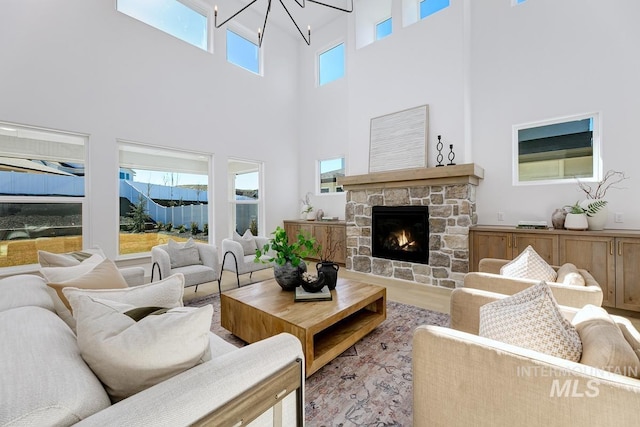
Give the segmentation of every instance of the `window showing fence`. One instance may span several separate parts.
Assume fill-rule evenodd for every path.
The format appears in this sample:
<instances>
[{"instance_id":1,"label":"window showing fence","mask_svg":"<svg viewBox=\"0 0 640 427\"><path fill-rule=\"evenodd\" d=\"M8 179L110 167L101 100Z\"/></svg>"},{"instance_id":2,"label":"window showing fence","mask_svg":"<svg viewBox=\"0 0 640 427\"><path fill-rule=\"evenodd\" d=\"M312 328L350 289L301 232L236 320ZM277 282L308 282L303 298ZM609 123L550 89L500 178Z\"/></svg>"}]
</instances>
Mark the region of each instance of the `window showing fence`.
<instances>
[{"instance_id":1,"label":"window showing fence","mask_svg":"<svg viewBox=\"0 0 640 427\"><path fill-rule=\"evenodd\" d=\"M84 135L0 122L0 267L12 267L38 263L37 251L42 250L59 253L83 249L83 212L86 201L85 190L85 145L88 138Z\"/></svg>"},{"instance_id":2,"label":"window showing fence","mask_svg":"<svg viewBox=\"0 0 640 427\"><path fill-rule=\"evenodd\" d=\"M131 179L120 179L119 192L120 219L119 236L119 254L128 254L149 252L154 245L165 243L170 239L184 241L191 238L205 242L209 242L209 167L210 155L204 154L171 150L130 142L119 142L120 160L120 176Z\"/></svg>"}]
</instances>

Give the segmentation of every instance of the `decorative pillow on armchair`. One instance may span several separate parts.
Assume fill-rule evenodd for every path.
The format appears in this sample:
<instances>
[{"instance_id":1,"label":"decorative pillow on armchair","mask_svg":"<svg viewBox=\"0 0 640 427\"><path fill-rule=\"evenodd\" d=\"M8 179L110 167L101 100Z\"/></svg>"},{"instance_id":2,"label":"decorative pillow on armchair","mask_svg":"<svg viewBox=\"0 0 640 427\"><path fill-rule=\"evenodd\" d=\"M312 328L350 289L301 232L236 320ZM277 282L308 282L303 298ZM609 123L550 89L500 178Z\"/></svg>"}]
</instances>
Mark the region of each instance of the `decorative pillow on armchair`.
<instances>
[{"instance_id":1,"label":"decorative pillow on armchair","mask_svg":"<svg viewBox=\"0 0 640 427\"><path fill-rule=\"evenodd\" d=\"M556 271L538 254L535 251L532 246L528 246L525 250L514 259L503 266L500 270L500 274L508 277L539 280L546 281L555 282L557 275Z\"/></svg>"},{"instance_id":2,"label":"decorative pillow on armchair","mask_svg":"<svg viewBox=\"0 0 640 427\"><path fill-rule=\"evenodd\" d=\"M126 313L135 310L137 306L81 295L71 297L71 302L76 320L78 344L83 358L103 384L114 403L176 375L198 364L210 359L209 332L214 307L207 305L199 308L183 307L160 310L137 321Z\"/></svg>"},{"instance_id":3,"label":"decorative pillow on armchair","mask_svg":"<svg viewBox=\"0 0 640 427\"><path fill-rule=\"evenodd\" d=\"M251 255L255 255L258 248L254 237L248 228L242 236L241 236L234 230L233 240L241 244L243 249L244 255L247 256Z\"/></svg>"},{"instance_id":4,"label":"decorative pillow on armchair","mask_svg":"<svg viewBox=\"0 0 640 427\"><path fill-rule=\"evenodd\" d=\"M479 335L492 339L576 362L580 360L582 349L581 339L576 329L561 313L549 287L544 281L506 298L489 303L480 308L480 316Z\"/></svg>"},{"instance_id":5,"label":"decorative pillow on armchair","mask_svg":"<svg viewBox=\"0 0 640 427\"><path fill-rule=\"evenodd\" d=\"M191 237L184 243L178 243L172 239L168 240L167 247L171 264L171 268L176 268L198 264L202 264L197 246L195 242Z\"/></svg>"}]
</instances>

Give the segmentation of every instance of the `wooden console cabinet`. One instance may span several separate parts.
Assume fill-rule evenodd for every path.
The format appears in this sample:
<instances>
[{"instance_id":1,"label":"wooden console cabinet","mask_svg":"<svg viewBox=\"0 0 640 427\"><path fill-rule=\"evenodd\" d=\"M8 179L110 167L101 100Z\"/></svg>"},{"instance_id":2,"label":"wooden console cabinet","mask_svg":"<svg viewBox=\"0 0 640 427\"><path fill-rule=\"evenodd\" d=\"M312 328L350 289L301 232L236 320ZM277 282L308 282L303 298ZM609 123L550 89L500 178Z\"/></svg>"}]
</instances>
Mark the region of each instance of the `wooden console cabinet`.
<instances>
[{"instance_id":1,"label":"wooden console cabinet","mask_svg":"<svg viewBox=\"0 0 640 427\"><path fill-rule=\"evenodd\" d=\"M560 265L569 262L589 271L601 286L604 294L603 306L640 312L640 230L611 230L595 231L545 230L518 229L514 227L486 226L470 227L469 243L470 271L477 271L480 259L489 257L494 258L513 259L530 244L549 264Z\"/></svg>"},{"instance_id":2,"label":"wooden console cabinet","mask_svg":"<svg viewBox=\"0 0 640 427\"><path fill-rule=\"evenodd\" d=\"M324 248L331 247L335 247L335 252L332 261L344 265L346 260L346 221L319 221L297 220L284 220L284 227L290 242L295 241L297 235L301 230L303 234L307 234L315 238L318 243ZM320 256L312 258L318 260Z\"/></svg>"}]
</instances>

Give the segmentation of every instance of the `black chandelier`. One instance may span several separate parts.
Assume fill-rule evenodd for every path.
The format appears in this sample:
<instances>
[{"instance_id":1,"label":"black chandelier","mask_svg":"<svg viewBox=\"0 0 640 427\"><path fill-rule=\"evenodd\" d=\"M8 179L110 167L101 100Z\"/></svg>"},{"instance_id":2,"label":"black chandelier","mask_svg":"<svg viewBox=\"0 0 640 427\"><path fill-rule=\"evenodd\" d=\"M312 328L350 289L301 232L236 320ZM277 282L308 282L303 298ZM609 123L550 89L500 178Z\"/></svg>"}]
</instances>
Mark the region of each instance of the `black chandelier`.
<instances>
[{"instance_id":1,"label":"black chandelier","mask_svg":"<svg viewBox=\"0 0 640 427\"><path fill-rule=\"evenodd\" d=\"M297 5L301 8L305 8L305 2L309 2L331 8L337 10L349 13L353 12L353 0L350 0L350 9L342 8L315 0L294 0ZM218 16L217 4L214 8L214 24L216 29L221 27L247 9L258 0L253 0L243 7L231 16L219 24L217 22L217 14ZM311 29L310 24L307 28L307 35L306 37L285 5L282 0L278 0L295 26L299 33L308 46L311 42ZM258 45L261 47L267 23L267 21L271 8L272 0L268 0L268 3L263 26L258 29Z\"/></svg>"}]
</instances>

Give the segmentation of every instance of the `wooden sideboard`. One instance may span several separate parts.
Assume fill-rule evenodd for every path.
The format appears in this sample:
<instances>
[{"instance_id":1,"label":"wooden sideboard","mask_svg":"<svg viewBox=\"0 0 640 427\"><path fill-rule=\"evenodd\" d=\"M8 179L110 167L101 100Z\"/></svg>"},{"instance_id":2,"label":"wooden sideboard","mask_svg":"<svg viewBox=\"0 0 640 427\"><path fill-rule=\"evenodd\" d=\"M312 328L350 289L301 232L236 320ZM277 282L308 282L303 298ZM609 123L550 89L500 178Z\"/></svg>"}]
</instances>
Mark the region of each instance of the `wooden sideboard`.
<instances>
[{"instance_id":1,"label":"wooden sideboard","mask_svg":"<svg viewBox=\"0 0 640 427\"><path fill-rule=\"evenodd\" d=\"M301 230L303 234L314 237L319 244L324 248L335 247L335 252L332 261L344 265L346 260L346 221L320 221L298 220L284 220L284 227L290 242L297 240L296 237ZM312 258L319 260L319 256Z\"/></svg>"},{"instance_id":2,"label":"wooden sideboard","mask_svg":"<svg viewBox=\"0 0 640 427\"><path fill-rule=\"evenodd\" d=\"M551 265L561 265L568 262L589 271L601 286L604 294L603 306L640 312L640 230L621 230L581 231L546 229L540 230L495 226L476 226L469 229L469 247L470 271L477 271L479 261L484 258L492 258L513 259L530 245Z\"/></svg>"}]
</instances>

